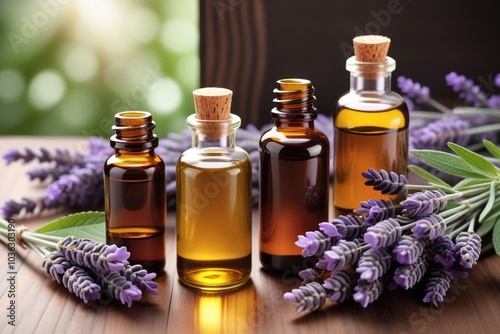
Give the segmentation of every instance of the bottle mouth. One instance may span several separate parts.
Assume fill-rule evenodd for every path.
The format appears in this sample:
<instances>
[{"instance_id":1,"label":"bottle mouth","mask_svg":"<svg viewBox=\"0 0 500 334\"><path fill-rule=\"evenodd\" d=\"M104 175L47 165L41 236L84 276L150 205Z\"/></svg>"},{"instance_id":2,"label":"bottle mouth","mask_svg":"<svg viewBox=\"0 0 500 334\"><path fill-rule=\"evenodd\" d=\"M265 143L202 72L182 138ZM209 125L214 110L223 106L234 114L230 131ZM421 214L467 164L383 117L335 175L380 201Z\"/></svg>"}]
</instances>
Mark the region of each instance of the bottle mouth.
<instances>
[{"instance_id":1,"label":"bottle mouth","mask_svg":"<svg viewBox=\"0 0 500 334\"><path fill-rule=\"evenodd\" d=\"M156 125L152 118L151 113L143 111L125 111L115 114L115 123L112 127L116 134L111 137L111 146L118 149L131 148L138 147L136 148L144 149L153 148L158 146L158 137L152 132Z\"/></svg>"},{"instance_id":2,"label":"bottle mouth","mask_svg":"<svg viewBox=\"0 0 500 334\"><path fill-rule=\"evenodd\" d=\"M383 62L363 62L356 60L355 55L346 60L346 68L353 76L360 77L372 78L381 77L386 77L395 70L396 66L396 61L390 57L386 57L386 60Z\"/></svg>"}]
</instances>

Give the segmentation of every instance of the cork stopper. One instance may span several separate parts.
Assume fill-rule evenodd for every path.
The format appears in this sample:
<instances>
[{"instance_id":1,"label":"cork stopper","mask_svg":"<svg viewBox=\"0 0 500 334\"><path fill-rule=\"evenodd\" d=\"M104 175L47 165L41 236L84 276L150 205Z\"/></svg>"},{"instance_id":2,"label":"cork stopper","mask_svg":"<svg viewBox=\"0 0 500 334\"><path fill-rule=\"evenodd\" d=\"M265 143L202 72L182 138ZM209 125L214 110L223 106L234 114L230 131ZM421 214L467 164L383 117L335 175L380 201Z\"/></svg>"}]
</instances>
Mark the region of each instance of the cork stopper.
<instances>
[{"instance_id":1,"label":"cork stopper","mask_svg":"<svg viewBox=\"0 0 500 334\"><path fill-rule=\"evenodd\" d=\"M356 60L362 62L384 62L386 59L391 40L388 37L376 35L365 35L363 36L358 36L353 39L353 43Z\"/></svg>"},{"instance_id":2,"label":"cork stopper","mask_svg":"<svg viewBox=\"0 0 500 334\"><path fill-rule=\"evenodd\" d=\"M230 90L225 88L211 87L196 89L193 93L195 110L197 119L202 122L200 130L206 137L213 139L217 139L223 134L227 132L227 122L217 122L231 119L230 118L230 113L232 96L233 92Z\"/></svg>"}]
</instances>

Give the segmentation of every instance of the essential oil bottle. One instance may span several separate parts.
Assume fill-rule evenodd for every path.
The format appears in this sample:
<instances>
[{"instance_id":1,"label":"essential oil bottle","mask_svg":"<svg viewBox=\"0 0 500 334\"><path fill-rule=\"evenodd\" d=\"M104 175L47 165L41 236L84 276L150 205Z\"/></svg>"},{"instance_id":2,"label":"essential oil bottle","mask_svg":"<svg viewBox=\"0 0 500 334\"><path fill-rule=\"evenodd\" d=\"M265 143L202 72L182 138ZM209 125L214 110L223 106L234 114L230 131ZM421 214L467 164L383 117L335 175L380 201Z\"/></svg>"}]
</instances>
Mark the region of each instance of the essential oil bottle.
<instances>
[{"instance_id":1,"label":"essential oil bottle","mask_svg":"<svg viewBox=\"0 0 500 334\"><path fill-rule=\"evenodd\" d=\"M301 254L301 248L295 245L298 236L317 229L318 224L328 220L329 162L329 142L327 136L316 128L314 122L317 116L315 105L314 88L309 80L299 79L282 79L277 82L277 87L274 91L276 96L274 100L275 106L272 111L275 125L261 136L259 147L260 159L260 189L259 193L260 215L260 262L265 269L281 272L290 270L294 272L307 266Z\"/></svg>"},{"instance_id":2,"label":"essential oil bottle","mask_svg":"<svg viewBox=\"0 0 500 334\"><path fill-rule=\"evenodd\" d=\"M252 236L252 189L251 164L248 153L235 145L235 132L242 122L238 116L230 113L232 91L224 88L210 87L193 91L196 113L187 117L187 125L193 132L193 146L183 153L177 162L177 189L176 193L177 211L177 271L180 282L193 288L208 291L217 291L237 288L248 281L251 272Z\"/></svg>"},{"instance_id":3,"label":"essential oil bottle","mask_svg":"<svg viewBox=\"0 0 500 334\"><path fill-rule=\"evenodd\" d=\"M155 124L150 113L141 111L126 111L115 114L115 125L111 128L117 133L110 138L111 147L115 148L115 154L108 158L104 167L105 206L106 228L106 243L121 246L125 246L131 254L129 260L132 264L139 263L148 270L160 273L164 271L165 263L166 191L164 161L155 153L154 148L158 146L158 138L153 132Z\"/></svg>"},{"instance_id":4,"label":"essential oil bottle","mask_svg":"<svg viewBox=\"0 0 500 334\"><path fill-rule=\"evenodd\" d=\"M396 93L391 91L391 73L395 70L396 64L393 58L387 57L390 41L388 37L370 35L353 38L355 55L346 60L346 68L350 73L350 91L340 98L334 116L334 170L333 193L334 215L351 214L353 209L359 208L361 201L395 198L392 196L386 196L364 184L365 180L361 173L367 172L369 167L377 170L384 169L388 172L393 171L399 174L406 174L408 157L408 135L409 117L408 110L403 98Z\"/></svg>"}]
</instances>

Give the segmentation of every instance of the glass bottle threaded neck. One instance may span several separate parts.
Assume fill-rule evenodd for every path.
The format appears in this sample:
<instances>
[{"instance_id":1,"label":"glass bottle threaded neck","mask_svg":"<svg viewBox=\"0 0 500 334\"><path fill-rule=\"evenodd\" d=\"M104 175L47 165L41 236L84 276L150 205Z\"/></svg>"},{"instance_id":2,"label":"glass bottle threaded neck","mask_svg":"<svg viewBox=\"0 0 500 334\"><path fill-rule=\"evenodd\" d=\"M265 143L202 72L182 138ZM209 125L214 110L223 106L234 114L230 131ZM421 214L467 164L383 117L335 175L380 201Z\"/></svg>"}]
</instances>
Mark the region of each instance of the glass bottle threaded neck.
<instances>
[{"instance_id":1,"label":"glass bottle threaded neck","mask_svg":"<svg viewBox=\"0 0 500 334\"><path fill-rule=\"evenodd\" d=\"M272 91L277 95L274 100L275 106L272 111L273 118L284 118L292 120L302 120L315 119L317 115L317 111L314 105L316 98L314 94L315 89L312 85L311 81L304 79L282 79L277 81L278 87Z\"/></svg>"},{"instance_id":2,"label":"glass bottle threaded neck","mask_svg":"<svg viewBox=\"0 0 500 334\"><path fill-rule=\"evenodd\" d=\"M152 132L156 125L149 112L141 111L123 111L125 112L120 112L115 115L115 124L111 128L117 133L111 137L110 142L111 147L115 149L142 150L152 149L158 146L158 137Z\"/></svg>"}]
</instances>

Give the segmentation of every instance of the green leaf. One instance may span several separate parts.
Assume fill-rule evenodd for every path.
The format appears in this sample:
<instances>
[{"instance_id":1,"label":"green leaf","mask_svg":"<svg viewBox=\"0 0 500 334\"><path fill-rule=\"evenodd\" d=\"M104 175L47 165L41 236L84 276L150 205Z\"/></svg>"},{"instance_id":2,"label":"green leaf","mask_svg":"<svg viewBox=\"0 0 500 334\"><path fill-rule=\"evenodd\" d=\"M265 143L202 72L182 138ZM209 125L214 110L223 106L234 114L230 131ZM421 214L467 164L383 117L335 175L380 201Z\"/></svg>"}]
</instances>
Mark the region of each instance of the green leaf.
<instances>
[{"instance_id":1,"label":"green leaf","mask_svg":"<svg viewBox=\"0 0 500 334\"><path fill-rule=\"evenodd\" d=\"M486 148L492 155L494 157L498 159L500 159L500 148L498 147L490 141L486 140L483 140L483 143Z\"/></svg>"},{"instance_id":2,"label":"green leaf","mask_svg":"<svg viewBox=\"0 0 500 334\"><path fill-rule=\"evenodd\" d=\"M456 184L454 187L455 190L463 191L464 190L483 188L485 189L490 187L491 182L490 180L480 179L463 179L463 180Z\"/></svg>"},{"instance_id":3,"label":"green leaf","mask_svg":"<svg viewBox=\"0 0 500 334\"><path fill-rule=\"evenodd\" d=\"M496 167L482 156L463 147L454 143L450 142L449 141L448 146L458 155L466 162L475 168L489 175L493 178L498 177L498 173Z\"/></svg>"},{"instance_id":4,"label":"green leaf","mask_svg":"<svg viewBox=\"0 0 500 334\"><path fill-rule=\"evenodd\" d=\"M489 211L484 215L483 220L484 221L492 219L497 219L495 218L500 217L500 202L498 202L494 204L493 205Z\"/></svg>"},{"instance_id":5,"label":"green leaf","mask_svg":"<svg viewBox=\"0 0 500 334\"><path fill-rule=\"evenodd\" d=\"M496 184L495 182L491 182L490 191L490 193L488 201L481 213L479 218L479 222L481 222L483 221L485 216L490 212L495 202L496 194Z\"/></svg>"},{"instance_id":6,"label":"green leaf","mask_svg":"<svg viewBox=\"0 0 500 334\"><path fill-rule=\"evenodd\" d=\"M448 189L452 188L449 184L437 177L428 172L422 168L418 166L414 165L409 165L408 168L412 172L426 180L435 185L439 185L444 187Z\"/></svg>"},{"instance_id":7,"label":"green leaf","mask_svg":"<svg viewBox=\"0 0 500 334\"><path fill-rule=\"evenodd\" d=\"M492 236L492 240L495 251L497 255L500 255L500 223L497 222L494 227L493 230Z\"/></svg>"},{"instance_id":8,"label":"green leaf","mask_svg":"<svg viewBox=\"0 0 500 334\"><path fill-rule=\"evenodd\" d=\"M48 223L36 230L35 232L49 235L58 236L64 238L68 236L74 236L78 238L89 238L96 242L105 243L105 216L103 212L82 212L80 213L72 214L58 219Z\"/></svg>"},{"instance_id":9,"label":"green leaf","mask_svg":"<svg viewBox=\"0 0 500 334\"><path fill-rule=\"evenodd\" d=\"M460 157L450 153L433 150L413 150L410 152L420 160L429 166L446 173L452 175L464 178L485 179L490 179L466 162Z\"/></svg>"},{"instance_id":10,"label":"green leaf","mask_svg":"<svg viewBox=\"0 0 500 334\"><path fill-rule=\"evenodd\" d=\"M480 224L478 229L476 231L477 234L481 236L485 236L486 234L490 233L493 228L498 220L498 218L496 219L490 219L485 221Z\"/></svg>"}]
</instances>

